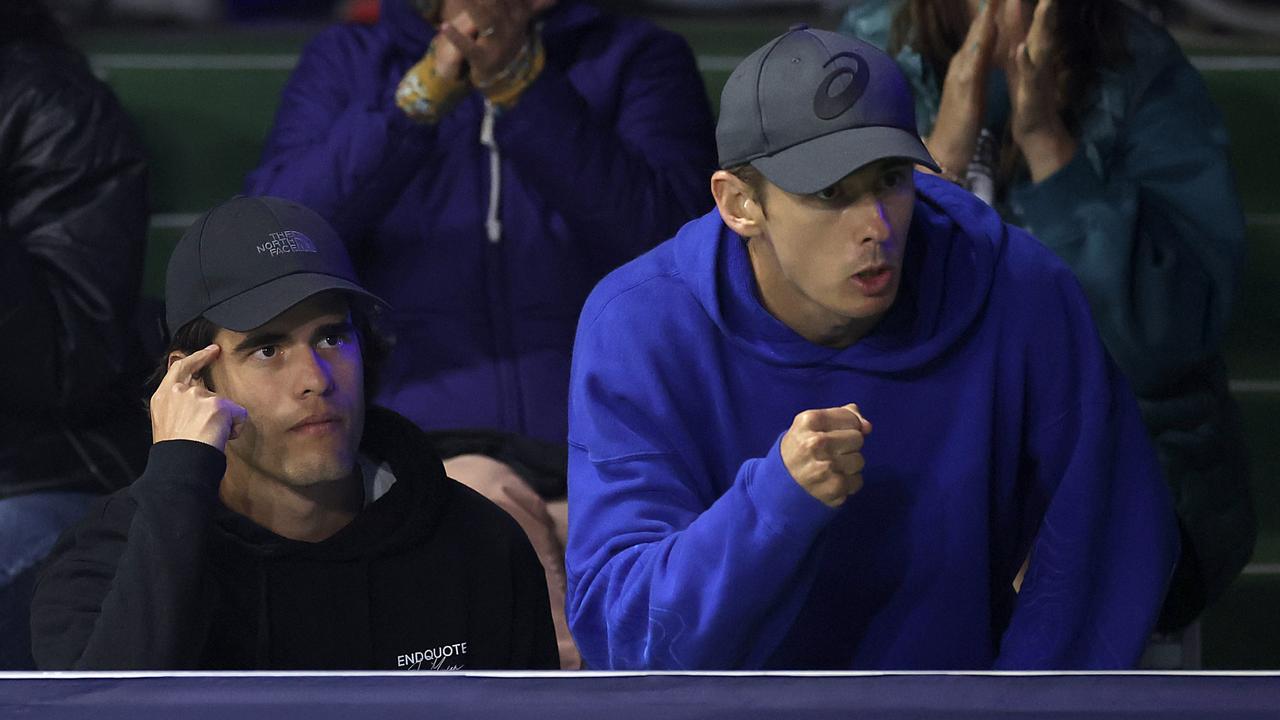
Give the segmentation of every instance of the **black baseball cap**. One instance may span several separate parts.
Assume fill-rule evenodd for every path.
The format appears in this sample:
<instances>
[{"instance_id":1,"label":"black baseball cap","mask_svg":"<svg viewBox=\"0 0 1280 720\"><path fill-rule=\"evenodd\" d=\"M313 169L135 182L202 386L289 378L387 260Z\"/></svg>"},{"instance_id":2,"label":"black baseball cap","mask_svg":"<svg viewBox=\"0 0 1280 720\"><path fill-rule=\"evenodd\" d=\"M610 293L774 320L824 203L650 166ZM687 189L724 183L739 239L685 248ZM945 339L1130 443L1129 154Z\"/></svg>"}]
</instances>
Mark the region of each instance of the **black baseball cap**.
<instances>
[{"instance_id":1,"label":"black baseball cap","mask_svg":"<svg viewBox=\"0 0 1280 720\"><path fill-rule=\"evenodd\" d=\"M260 326L308 297L327 290L340 290L369 301L376 306L385 307L385 302L360 286L345 246L330 225L315 212L298 203L278 198L237 196L200 216L185 232L170 257L166 275L166 322L170 333L201 316L224 328L242 333Z\"/></svg>"},{"instance_id":2,"label":"black baseball cap","mask_svg":"<svg viewBox=\"0 0 1280 720\"><path fill-rule=\"evenodd\" d=\"M799 24L754 52L737 66L724 86L716 135L721 168L732 168L749 162L776 186L795 194L809 194L824 189L867 164L885 158L904 158L940 170L917 134L913 93L897 64L883 50L856 38Z\"/></svg>"}]
</instances>

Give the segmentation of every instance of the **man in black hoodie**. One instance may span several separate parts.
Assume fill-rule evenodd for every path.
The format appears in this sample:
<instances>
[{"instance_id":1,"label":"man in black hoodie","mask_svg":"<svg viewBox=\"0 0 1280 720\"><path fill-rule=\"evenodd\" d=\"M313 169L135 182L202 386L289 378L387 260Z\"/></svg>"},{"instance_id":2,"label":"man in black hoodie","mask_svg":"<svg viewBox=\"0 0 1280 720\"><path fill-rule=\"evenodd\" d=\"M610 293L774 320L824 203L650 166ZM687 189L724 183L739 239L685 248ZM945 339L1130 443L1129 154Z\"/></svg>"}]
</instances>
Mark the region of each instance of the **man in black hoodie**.
<instances>
[{"instance_id":1,"label":"man in black hoodie","mask_svg":"<svg viewBox=\"0 0 1280 720\"><path fill-rule=\"evenodd\" d=\"M238 197L199 218L175 248L166 277L167 322L173 335L165 370L151 401L153 442L147 469L131 486L101 500L85 520L62 536L38 582L32 609L33 653L41 669L407 669L556 668L558 661L543 572L524 534L508 515L447 476L421 431L397 414L364 405L380 344L372 322L383 302L359 286L342 243L324 220L300 205L278 199Z\"/></svg>"}]
</instances>

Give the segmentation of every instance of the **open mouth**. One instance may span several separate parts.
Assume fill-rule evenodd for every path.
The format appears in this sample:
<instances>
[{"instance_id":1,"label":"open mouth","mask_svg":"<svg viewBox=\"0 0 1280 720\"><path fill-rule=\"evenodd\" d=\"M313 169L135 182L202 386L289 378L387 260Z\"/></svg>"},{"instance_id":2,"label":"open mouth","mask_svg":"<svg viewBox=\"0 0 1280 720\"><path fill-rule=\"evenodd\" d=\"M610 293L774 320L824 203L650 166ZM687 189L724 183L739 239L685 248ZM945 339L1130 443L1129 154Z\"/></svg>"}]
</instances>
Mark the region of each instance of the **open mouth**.
<instances>
[{"instance_id":1,"label":"open mouth","mask_svg":"<svg viewBox=\"0 0 1280 720\"><path fill-rule=\"evenodd\" d=\"M876 296L888 291L893 275L893 269L886 265L879 265L858 272L851 276L852 281L857 285L863 295Z\"/></svg>"}]
</instances>

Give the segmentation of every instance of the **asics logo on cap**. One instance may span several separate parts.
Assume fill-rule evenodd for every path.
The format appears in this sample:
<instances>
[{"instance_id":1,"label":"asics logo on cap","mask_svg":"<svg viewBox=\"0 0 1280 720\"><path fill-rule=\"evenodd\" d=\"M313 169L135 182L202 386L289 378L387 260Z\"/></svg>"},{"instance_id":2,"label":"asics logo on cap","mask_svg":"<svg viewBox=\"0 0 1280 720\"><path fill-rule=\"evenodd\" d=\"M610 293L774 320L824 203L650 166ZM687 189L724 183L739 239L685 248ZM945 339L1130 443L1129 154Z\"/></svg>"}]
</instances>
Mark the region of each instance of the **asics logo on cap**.
<instances>
[{"instance_id":1,"label":"asics logo on cap","mask_svg":"<svg viewBox=\"0 0 1280 720\"><path fill-rule=\"evenodd\" d=\"M870 66L862 57L852 52L840 52L823 64L824 68L842 58L853 58L856 67L842 66L832 71L819 86L814 97L814 114L822 120L830 120L838 117L854 105L864 95L871 78ZM836 94L832 95L832 88L847 77L847 81Z\"/></svg>"},{"instance_id":2,"label":"asics logo on cap","mask_svg":"<svg viewBox=\"0 0 1280 720\"><path fill-rule=\"evenodd\" d=\"M290 253L306 252L317 254L318 250L315 243L303 233L292 230L285 230L280 232L269 232L267 242L256 246L258 253L273 256Z\"/></svg>"}]
</instances>

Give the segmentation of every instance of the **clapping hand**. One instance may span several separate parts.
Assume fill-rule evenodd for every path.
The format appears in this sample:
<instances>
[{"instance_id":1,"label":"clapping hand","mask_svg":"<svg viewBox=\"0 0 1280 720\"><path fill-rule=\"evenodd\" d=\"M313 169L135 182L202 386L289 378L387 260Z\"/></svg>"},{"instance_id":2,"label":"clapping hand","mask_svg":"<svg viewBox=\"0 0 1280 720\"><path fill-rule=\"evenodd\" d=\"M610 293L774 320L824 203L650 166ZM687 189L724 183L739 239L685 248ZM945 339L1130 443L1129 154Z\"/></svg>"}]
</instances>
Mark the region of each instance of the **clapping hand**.
<instances>
[{"instance_id":1,"label":"clapping hand","mask_svg":"<svg viewBox=\"0 0 1280 720\"><path fill-rule=\"evenodd\" d=\"M485 85L505 70L515 59L528 42L534 9L532 0L465 0L463 11L451 18L444 18L439 31L449 47L439 47L436 53L448 53L447 58L458 56L468 64L471 83L480 86Z\"/></svg>"},{"instance_id":2,"label":"clapping hand","mask_svg":"<svg viewBox=\"0 0 1280 720\"><path fill-rule=\"evenodd\" d=\"M1022 151L1034 182L1043 180L1067 164L1075 152L1077 143L1064 124L1061 114L1063 100L1060 94L1060 71L1056 44L1057 0L1038 0L1030 29L1025 40L1012 49L1007 64L1008 80L1012 106L1011 131L1013 139Z\"/></svg>"},{"instance_id":3,"label":"clapping hand","mask_svg":"<svg viewBox=\"0 0 1280 720\"><path fill-rule=\"evenodd\" d=\"M985 112L987 78L991 68L998 35L995 14L996 0L986 0L971 24L963 45L952 58L944 81L940 105L933 132L925 141L929 151L948 176L954 177L963 175L974 153Z\"/></svg>"}]
</instances>

